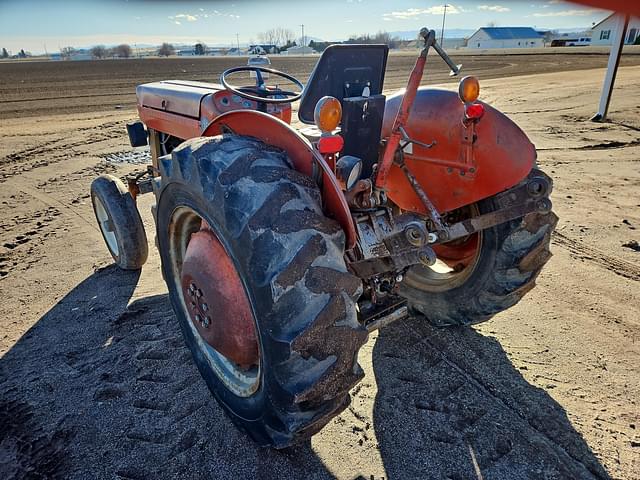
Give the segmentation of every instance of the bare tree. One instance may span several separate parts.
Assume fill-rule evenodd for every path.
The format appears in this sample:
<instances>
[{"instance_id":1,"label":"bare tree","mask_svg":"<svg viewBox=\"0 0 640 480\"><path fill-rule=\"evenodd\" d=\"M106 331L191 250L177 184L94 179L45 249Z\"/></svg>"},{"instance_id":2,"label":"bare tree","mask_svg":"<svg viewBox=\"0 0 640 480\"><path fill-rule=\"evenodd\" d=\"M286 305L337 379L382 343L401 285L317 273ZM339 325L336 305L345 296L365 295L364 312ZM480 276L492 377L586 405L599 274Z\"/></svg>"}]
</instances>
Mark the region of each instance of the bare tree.
<instances>
[{"instance_id":1,"label":"bare tree","mask_svg":"<svg viewBox=\"0 0 640 480\"><path fill-rule=\"evenodd\" d=\"M279 47L288 46L292 44L295 38L295 34L293 30L281 27L276 27L263 32L257 33L258 41L263 45L272 45Z\"/></svg>"},{"instance_id":2,"label":"bare tree","mask_svg":"<svg viewBox=\"0 0 640 480\"><path fill-rule=\"evenodd\" d=\"M70 57L74 54L76 50L74 47L68 46L60 49L60 53L62 58L65 59L70 59Z\"/></svg>"},{"instance_id":3,"label":"bare tree","mask_svg":"<svg viewBox=\"0 0 640 480\"><path fill-rule=\"evenodd\" d=\"M173 45L165 42L161 46L158 52L158 55L167 57L174 54L175 53L175 49Z\"/></svg>"},{"instance_id":4,"label":"bare tree","mask_svg":"<svg viewBox=\"0 0 640 480\"><path fill-rule=\"evenodd\" d=\"M294 31L290 29L282 29L282 37L281 42L283 42L279 45L287 45L291 44L295 40L295 36L296 36Z\"/></svg>"},{"instance_id":5,"label":"bare tree","mask_svg":"<svg viewBox=\"0 0 640 480\"><path fill-rule=\"evenodd\" d=\"M115 56L116 56L120 58L128 58L132 56L132 51L131 47L127 44L121 44L113 48L114 57Z\"/></svg>"},{"instance_id":6,"label":"bare tree","mask_svg":"<svg viewBox=\"0 0 640 480\"><path fill-rule=\"evenodd\" d=\"M91 56L97 59L102 59L106 57L108 53L107 48L103 45L97 45L93 47L90 49Z\"/></svg>"},{"instance_id":7,"label":"bare tree","mask_svg":"<svg viewBox=\"0 0 640 480\"><path fill-rule=\"evenodd\" d=\"M265 32L259 34L259 38L263 44L274 45L276 45L277 39L277 33L276 29L270 29Z\"/></svg>"},{"instance_id":8,"label":"bare tree","mask_svg":"<svg viewBox=\"0 0 640 480\"><path fill-rule=\"evenodd\" d=\"M9 54L6 48L2 48L2 52L0 56L0 58L4 58L5 59L9 57Z\"/></svg>"},{"instance_id":9,"label":"bare tree","mask_svg":"<svg viewBox=\"0 0 640 480\"><path fill-rule=\"evenodd\" d=\"M401 41L398 37L392 37L388 32L382 31L378 31L375 35L367 34L355 36L351 36L345 43L368 44L387 44L391 48L396 48L400 45Z\"/></svg>"}]
</instances>

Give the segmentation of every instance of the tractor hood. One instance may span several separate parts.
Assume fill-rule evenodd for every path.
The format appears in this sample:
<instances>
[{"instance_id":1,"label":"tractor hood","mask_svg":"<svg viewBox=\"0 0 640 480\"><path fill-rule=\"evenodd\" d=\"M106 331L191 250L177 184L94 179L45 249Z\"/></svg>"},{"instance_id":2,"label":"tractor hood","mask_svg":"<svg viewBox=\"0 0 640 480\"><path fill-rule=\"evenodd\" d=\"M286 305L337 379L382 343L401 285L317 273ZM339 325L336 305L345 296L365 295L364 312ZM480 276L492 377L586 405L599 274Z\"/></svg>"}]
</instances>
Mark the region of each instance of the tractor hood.
<instances>
[{"instance_id":1,"label":"tractor hood","mask_svg":"<svg viewBox=\"0 0 640 480\"><path fill-rule=\"evenodd\" d=\"M144 84L137 87L136 92L138 104L140 106L197 119L200 119L200 113L201 103L204 97L224 89L223 85L201 82L173 80Z\"/></svg>"}]
</instances>

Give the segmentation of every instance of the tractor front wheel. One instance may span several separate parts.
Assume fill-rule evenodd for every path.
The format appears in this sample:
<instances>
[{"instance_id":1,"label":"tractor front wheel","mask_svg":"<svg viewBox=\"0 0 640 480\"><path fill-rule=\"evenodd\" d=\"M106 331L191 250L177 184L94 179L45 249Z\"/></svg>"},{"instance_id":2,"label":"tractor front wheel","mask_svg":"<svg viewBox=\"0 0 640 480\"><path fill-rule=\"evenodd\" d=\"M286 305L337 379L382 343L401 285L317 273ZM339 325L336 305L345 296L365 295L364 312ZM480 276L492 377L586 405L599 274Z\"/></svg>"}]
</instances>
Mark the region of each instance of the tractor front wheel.
<instances>
[{"instance_id":1,"label":"tractor front wheel","mask_svg":"<svg viewBox=\"0 0 640 480\"><path fill-rule=\"evenodd\" d=\"M546 214L532 213L518 219L495 226L463 239L435 248L439 261L432 267L413 266L407 273L400 287L400 294L405 297L413 310L423 315L435 326L469 325L486 321L498 313L516 304L535 284L536 278L544 265L551 257L549 246L552 232L557 222L557 217L552 211ZM492 197L464 209L464 215L474 215L488 213L497 209L498 205Z\"/></svg>"},{"instance_id":2,"label":"tractor front wheel","mask_svg":"<svg viewBox=\"0 0 640 480\"><path fill-rule=\"evenodd\" d=\"M212 393L234 422L260 444L283 448L312 435L349 404L349 391L364 375L357 361L357 352L368 336L365 329L358 323L355 303L362 290L360 279L348 273L344 261L344 234L338 224L322 215L319 191L313 181L293 170L285 154L256 140L235 135L190 139L159 161L163 182L156 211L158 245L171 302L194 361Z\"/></svg>"},{"instance_id":3,"label":"tractor front wheel","mask_svg":"<svg viewBox=\"0 0 640 480\"><path fill-rule=\"evenodd\" d=\"M116 264L121 268L127 270L139 270L147 260L148 252L148 246L144 226L134 201L127 188L121 180L113 176L105 174L96 178L91 185L91 196L94 212L102 235L108 249Z\"/></svg>"}]
</instances>

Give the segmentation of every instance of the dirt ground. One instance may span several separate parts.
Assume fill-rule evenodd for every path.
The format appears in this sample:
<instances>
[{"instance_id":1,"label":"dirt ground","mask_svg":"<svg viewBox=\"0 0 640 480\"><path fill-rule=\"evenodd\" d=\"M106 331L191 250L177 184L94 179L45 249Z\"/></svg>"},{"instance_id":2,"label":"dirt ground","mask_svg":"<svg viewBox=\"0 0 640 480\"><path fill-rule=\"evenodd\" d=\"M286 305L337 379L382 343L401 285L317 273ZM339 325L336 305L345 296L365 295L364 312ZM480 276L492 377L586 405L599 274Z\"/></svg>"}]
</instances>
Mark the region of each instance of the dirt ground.
<instances>
[{"instance_id":1,"label":"dirt ground","mask_svg":"<svg viewBox=\"0 0 640 480\"><path fill-rule=\"evenodd\" d=\"M554 208L560 219L552 244L553 257L538 279L538 286L516 306L475 329L433 329L418 318L396 323L372 335L359 356L367 376L352 392L352 405L307 444L283 452L259 448L235 429L212 398L191 361L168 302L155 248L142 272L121 272L113 266L93 216L88 193L91 180L100 173L124 175L142 166L105 161L111 154L130 151L123 126L135 117L133 87L141 81L172 77L215 78L206 61L180 60L86 63L0 65L0 355L0 478L60 477L67 478L261 478L608 479L640 479L640 253L634 246L640 239L640 56L624 56L608 124L587 122L597 106L606 57L589 55L465 58L482 82L482 98L509 114L530 136L538 148L540 166L555 179ZM391 56L387 88L399 87L412 60ZM153 244L152 197L144 196L138 201L149 239ZM311 65L285 59L273 65L304 77ZM445 78L440 64L437 75L426 78L441 82Z\"/></svg>"}]
</instances>

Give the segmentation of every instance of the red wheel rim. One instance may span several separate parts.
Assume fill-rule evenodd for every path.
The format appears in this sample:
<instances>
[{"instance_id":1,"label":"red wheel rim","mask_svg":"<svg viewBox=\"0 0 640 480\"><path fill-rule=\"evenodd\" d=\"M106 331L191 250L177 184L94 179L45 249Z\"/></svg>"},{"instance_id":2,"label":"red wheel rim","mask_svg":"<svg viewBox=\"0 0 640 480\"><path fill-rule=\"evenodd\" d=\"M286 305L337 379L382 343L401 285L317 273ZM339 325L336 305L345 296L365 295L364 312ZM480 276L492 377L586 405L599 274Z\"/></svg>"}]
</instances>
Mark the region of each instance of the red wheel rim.
<instances>
[{"instance_id":1,"label":"red wheel rim","mask_svg":"<svg viewBox=\"0 0 640 480\"><path fill-rule=\"evenodd\" d=\"M255 322L250 302L239 274L233 261L213 231L203 222L199 231L191 235L183 261L180 282L188 316L193 325L206 344L244 370L259 363L259 352Z\"/></svg>"}]
</instances>

